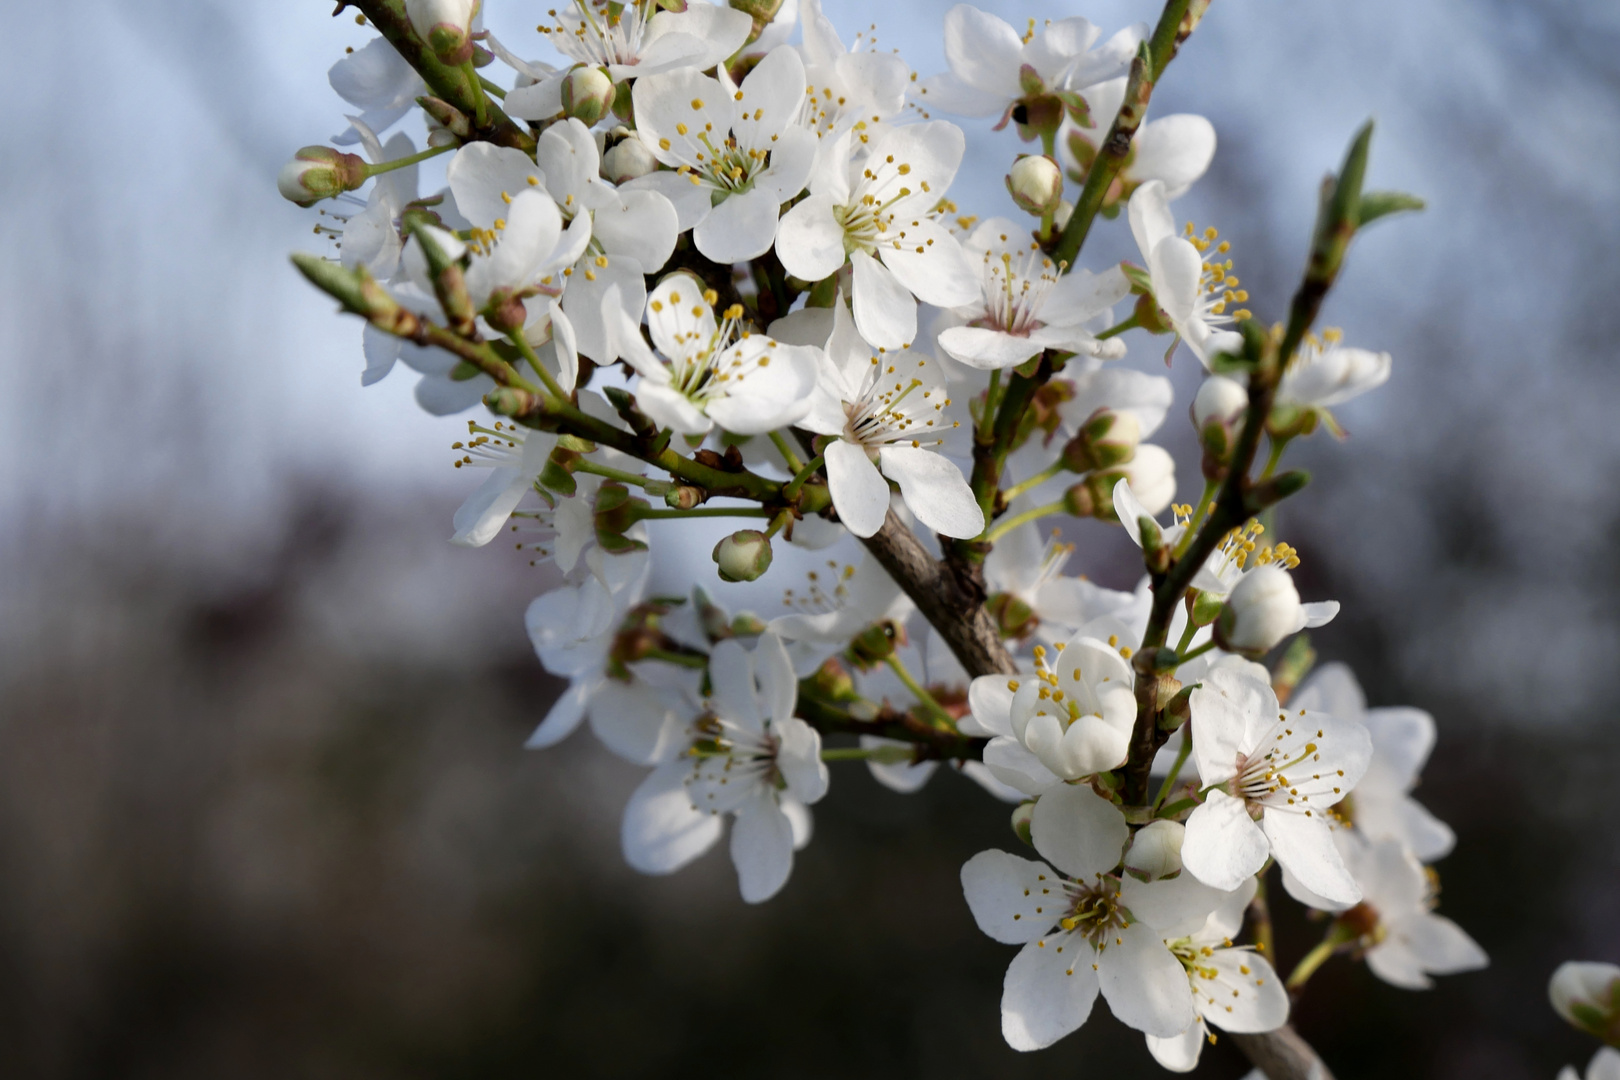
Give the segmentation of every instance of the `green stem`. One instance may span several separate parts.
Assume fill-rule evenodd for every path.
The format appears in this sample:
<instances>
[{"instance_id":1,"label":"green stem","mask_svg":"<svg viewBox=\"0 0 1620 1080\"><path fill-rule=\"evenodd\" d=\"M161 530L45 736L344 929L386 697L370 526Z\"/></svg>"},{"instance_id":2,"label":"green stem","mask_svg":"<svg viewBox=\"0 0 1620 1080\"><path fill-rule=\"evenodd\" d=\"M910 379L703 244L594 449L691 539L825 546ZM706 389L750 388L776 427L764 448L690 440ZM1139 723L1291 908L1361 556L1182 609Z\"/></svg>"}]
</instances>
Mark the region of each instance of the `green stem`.
<instances>
[{"instance_id":1,"label":"green stem","mask_svg":"<svg viewBox=\"0 0 1620 1080\"><path fill-rule=\"evenodd\" d=\"M1215 647L1215 643L1212 638L1211 640L1185 654L1181 654L1178 649L1178 662L1183 664L1206 653Z\"/></svg>"},{"instance_id":2,"label":"green stem","mask_svg":"<svg viewBox=\"0 0 1620 1080\"><path fill-rule=\"evenodd\" d=\"M1262 869L1256 878L1257 889L1250 906L1250 913L1256 945L1256 950L1274 965L1276 964L1274 931L1267 896L1266 870Z\"/></svg>"},{"instance_id":3,"label":"green stem","mask_svg":"<svg viewBox=\"0 0 1620 1080\"><path fill-rule=\"evenodd\" d=\"M487 127L489 121L489 101L484 89L481 77L470 59L463 64L474 107L474 119L479 128Z\"/></svg>"},{"instance_id":4,"label":"green stem","mask_svg":"<svg viewBox=\"0 0 1620 1080\"><path fill-rule=\"evenodd\" d=\"M1193 515L1186 526L1184 532L1172 554L1178 559L1183 555L1192 542L1204 518L1219 487L1218 481L1209 478L1205 483L1199 502L1194 509Z\"/></svg>"},{"instance_id":5,"label":"green stem","mask_svg":"<svg viewBox=\"0 0 1620 1080\"><path fill-rule=\"evenodd\" d=\"M1186 798L1161 808L1156 812L1155 816L1161 818L1172 818L1183 811L1192 809L1199 805L1199 801L1194 798Z\"/></svg>"},{"instance_id":6,"label":"green stem","mask_svg":"<svg viewBox=\"0 0 1620 1080\"><path fill-rule=\"evenodd\" d=\"M645 658L658 660L691 668L698 669L706 668L709 659L701 655L682 653L656 648L648 648L644 654Z\"/></svg>"},{"instance_id":7,"label":"green stem","mask_svg":"<svg viewBox=\"0 0 1620 1080\"><path fill-rule=\"evenodd\" d=\"M980 426L987 435L992 427L998 403L997 397L1000 386L1001 369L993 369L990 374L984 406L984 413L982 417Z\"/></svg>"},{"instance_id":8,"label":"green stem","mask_svg":"<svg viewBox=\"0 0 1620 1080\"><path fill-rule=\"evenodd\" d=\"M1011 531L1024 524L1053 514L1065 512L1066 504L1062 499L1031 509L996 523L983 537L983 542L992 544Z\"/></svg>"},{"instance_id":9,"label":"green stem","mask_svg":"<svg viewBox=\"0 0 1620 1080\"><path fill-rule=\"evenodd\" d=\"M655 482L640 474L628 472L597 463L587 458L579 458L572 466L573 470L600 476L627 484L644 488Z\"/></svg>"},{"instance_id":10,"label":"green stem","mask_svg":"<svg viewBox=\"0 0 1620 1080\"><path fill-rule=\"evenodd\" d=\"M739 517L765 518L774 516L777 511L764 507L699 507L691 509L650 509L640 510L636 515L639 520L653 519L657 520L664 519Z\"/></svg>"},{"instance_id":11,"label":"green stem","mask_svg":"<svg viewBox=\"0 0 1620 1080\"><path fill-rule=\"evenodd\" d=\"M879 746L877 747L844 747L822 749L821 754L822 761L870 761L875 760L881 763L897 763L911 760L914 756L914 750L908 746Z\"/></svg>"},{"instance_id":12,"label":"green stem","mask_svg":"<svg viewBox=\"0 0 1620 1080\"><path fill-rule=\"evenodd\" d=\"M536 373L548 391L561 402L570 402L570 395L564 391L551 374L521 330L515 330L508 334L508 338Z\"/></svg>"},{"instance_id":13,"label":"green stem","mask_svg":"<svg viewBox=\"0 0 1620 1080\"><path fill-rule=\"evenodd\" d=\"M1281 460L1284 451L1289 441L1287 438L1281 439L1269 439L1270 446L1268 458L1259 478L1263 480L1271 477Z\"/></svg>"},{"instance_id":14,"label":"green stem","mask_svg":"<svg viewBox=\"0 0 1620 1080\"><path fill-rule=\"evenodd\" d=\"M368 164L366 171L367 177L373 177L428 160L456 148L453 144L439 147L431 147L416 154L376 164Z\"/></svg>"},{"instance_id":15,"label":"green stem","mask_svg":"<svg viewBox=\"0 0 1620 1080\"><path fill-rule=\"evenodd\" d=\"M1183 725L1183 740L1177 756L1152 805L1156 814L1173 787L1191 752L1192 744L1190 733L1187 728Z\"/></svg>"},{"instance_id":16,"label":"green stem","mask_svg":"<svg viewBox=\"0 0 1620 1080\"><path fill-rule=\"evenodd\" d=\"M773 519L765 534L767 540L775 536L789 521L794 520L792 510L784 509L777 514Z\"/></svg>"},{"instance_id":17,"label":"green stem","mask_svg":"<svg viewBox=\"0 0 1620 1080\"><path fill-rule=\"evenodd\" d=\"M1005 490L1004 495L1009 502L1025 492L1031 490L1065 470L1065 465L1060 459L1045 470Z\"/></svg>"},{"instance_id":18,"label":"green stem","mask_svg":"<svg viewBox=\"0 0 1620 1080\"><path fill-rule=\"evenodd\" d=\"M930 714L953 730L955 725L950 715L927 690L917 681L897 655L892 654L885 661L894 673Z\"/></svg>"},{"instance_id":19,"label":"green stem","mask_svg":"<svg viewBox=\"0 0 1620 1080\"><path fill-rule=\"evenodd\" d=\"M1298 992L1318 969L1341 947L1354 938L1355 934L1341 923L1336 921L1322 941L1303 957L1288 977L1285 984L1289 992Z\"/></svg>"},{"instance_id":20,"label":"green stem","mask_svg":"<svg viewBox=\"0 0 1620 1080\"><path fill-rule=\"evenodd\" d=\"M1190 645L1199 627L1193 623L1190 614L1183 634L1175 648L1177 655L1181 656Z\"/></svg>"},{"instance_id":21,"label":"green stem","mask_svg":"<svg viewBox=\"0 0 1620 1080\"><path fill-rule=\"evenodd\" d=\"M1053 257L1062 264L1073 265L1115 180L1130 154L1134 137L1145 116L1152 91L1192 26L1182 27L1192 0L1168 0L1150 39L1145 43L1146 57L1139 56L1132 64L1122 105L1093 161L1075 208L1053 250Z\"/></svg>"},{"instance_id":22,"label":"green stem","mask_svg":"<svg viewBox=\"0 0 1620 1080\"><path fill-rule=\"evenodd\" d=\"M790 470L796 473L803 468L803 463L793 450L787 441L779 431L772 431L769 436L774 445L782 455Z\"/></svg>"},{"instance_id":23,"label":"green stem","mask_svg":"<svg viewBox=\"0 0 1620 1080\"><path fill-rule=\"evenodd\" d=\"M819 455L808 463L803 465L795 476L782 491L784 500L790 501L798 495L806 482L824 464L824 456Z\"/></svg>"},{"instance_id":24,"label":"green stem","mask_svg":"<svg viewBox=\"0 0 1620 1080\"><path fill-rule=\"evenodd\" d=\"M1133 311L1132 315L1123 321L1095 335L1097 341L1106 340L1140 326L1137 314Z\"/></svg>"},{"instance_id":25,"label":"green stem","mask_svg":"<svg viewBox=\"0 0 1620 1080\"><path fill-rule=\"evenodd\" d=\"M503 101L506 96L506 90L494 82L479 75L479 83L486 93L490 94Z\"/></svg>"}]
</instances>

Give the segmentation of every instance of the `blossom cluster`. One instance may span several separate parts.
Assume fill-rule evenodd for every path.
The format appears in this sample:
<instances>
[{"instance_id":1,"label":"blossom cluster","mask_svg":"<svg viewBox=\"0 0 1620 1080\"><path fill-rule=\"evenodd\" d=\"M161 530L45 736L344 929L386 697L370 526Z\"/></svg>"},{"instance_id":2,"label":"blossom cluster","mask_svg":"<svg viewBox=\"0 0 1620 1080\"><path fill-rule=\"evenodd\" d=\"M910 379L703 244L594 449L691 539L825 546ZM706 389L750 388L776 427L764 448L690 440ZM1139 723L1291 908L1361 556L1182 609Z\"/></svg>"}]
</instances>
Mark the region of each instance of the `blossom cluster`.
<instances>
[{"instance_id":1,"label":"blossom cluster","mask_svg":"<svg viewBox=\"0 0 1620 1080\"><path fill-rule=\"evenodd\" d=\"M609 751L649 770L622 817L623 857L646 874L674 873L726 838L745 902L764 902L785 887L837 761L858 760L895 792L918 791L942 765L1015 808L1013 840L1036 855L981 851L960 872L968 911L987 935L1020 948L1005 977L1001 1030L1015 1049L1038 1050L1080 1027L1099 994L1167 1069L1191 1070L1213 1028L1259 1034L1285 1024L1294 991L1333 953L1354 953L1385 981L1412 990L1486 961L1467 933L1437 913L1434 862L1452 849L1453 834L1410 796L1436 737L1433 719L1417 708L1370 708L1344 665L1319 666L1299 632L1332 620L1337 603L1302 601L1293 576L1301 555L1279 539L1269 508L1304 485L1300 473L1276 471L1287 444L1323 428L1343 437L1332 410L1388 379L1390 355L1347 345L1338 331L1258 324L1218 231L1177 225L1171 206L1205 173L1217 149L1214 127L1199 115L1145 116L1152 85L1205 5L1171 2L1169 29L1130 25L1110 35L1078 16L1021 30L963 3L944 15L948 72L920 78L898 54L842 38L815 1L571 0L545 14L536 39L501 41L484 28L480 0L380 0L356 4L382 34L332 67L331 84L354 110L334 146L302 149L278 178L283 195L319 209L329 255L299 258L303 272L364 320L364 385L408 367L419 406L438 417L484 408L455 446L455 465L484 473L453 518L452 541L475 548L507 535L561 577L527 608L526 630L542 665L569 683L527 743L549 748L586 724ZM670 597L650 590L655 520L752 517L712 551L721 581L755 581L770 573L778 547L825 562L775 615L727 611L713 586ZM1128 344L1158 334L1205 375L1188 413L1202 451L1199 501L1179 505L1173 457L1149 441L1171 414L1170 379L1125 365ZM971 215L951 197L968 140L951 116L983 119L1033 145L1006 167L1006 188L1020 217ZM1056 521L1090 518L1117 525L1141 548L1146 576L1128 592L1074 574ZM1273 864L1288 895L1330 916L1327 938L1284 982L1274 967L1264 886ZM1359 191L1360 173L1347 163L1330 210L1351 233L1405 198ZM1079 266L1087 228L1123 216L1140 261ZM849 535L870 550L851 562L812 555ZM445 186L421 190L422 163L443 155ZM426 121L426 147L396 128L411 114ZM1262 435L1271 459L1250 477Z\"/></svg>"}]
</instances>

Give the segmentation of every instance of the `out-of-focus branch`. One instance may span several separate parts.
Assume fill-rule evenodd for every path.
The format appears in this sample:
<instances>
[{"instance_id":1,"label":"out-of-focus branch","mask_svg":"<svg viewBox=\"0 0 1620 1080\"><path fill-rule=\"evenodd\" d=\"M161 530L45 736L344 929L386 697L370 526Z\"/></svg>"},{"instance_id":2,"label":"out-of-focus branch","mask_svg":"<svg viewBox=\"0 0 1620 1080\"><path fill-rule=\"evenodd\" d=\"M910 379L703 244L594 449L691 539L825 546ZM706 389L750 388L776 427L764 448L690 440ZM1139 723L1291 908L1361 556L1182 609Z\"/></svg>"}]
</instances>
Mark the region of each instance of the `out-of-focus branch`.
<instances>
[{"instance_id":1,"label":"out-of-focus branch","mask_svg":"<svg viewBox=\"0 0 1620 1080\"><path fill-rule=\"evenodd\" d=\"M1227 1033L1244 1055L1271 1080L1335 1080L1332 1073L1310 1045L1288 1024L1273 1031L1259 1034Z\"/></svg>"},{"instance_id":2,"label":"out-of-focus branch","mask_svg":"<svg viewBox=\"0 0 1620 1080\"><path fill-rule=\"evenodd\" d=\"M471 126L470 138L532 152L536 144L534 137L508 117L485 93L470 65L449 65L442 62L415 34L406 13L404 0L341 0L334 15L351 6L359 10L422 77L434 96L454 107L467 118Z\"/></svg>"}]
</instances>

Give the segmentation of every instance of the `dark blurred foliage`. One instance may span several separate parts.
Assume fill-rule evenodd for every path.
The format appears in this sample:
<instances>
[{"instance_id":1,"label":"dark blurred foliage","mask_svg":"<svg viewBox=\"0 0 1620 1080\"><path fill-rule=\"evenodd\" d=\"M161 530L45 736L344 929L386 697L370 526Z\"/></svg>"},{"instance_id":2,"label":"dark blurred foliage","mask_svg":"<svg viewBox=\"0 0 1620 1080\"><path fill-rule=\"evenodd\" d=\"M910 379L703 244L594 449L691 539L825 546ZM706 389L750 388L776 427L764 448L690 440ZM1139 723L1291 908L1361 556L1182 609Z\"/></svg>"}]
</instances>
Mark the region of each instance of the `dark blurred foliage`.
<instances>
[{"instance_id":1,"label":"dark blurred foliage","mask_svg":"<svg viewBox=\"0 0 1620 1080\"><path fill-rule=\"evenodd\" d=\"M412 513L333 515L350 501L310 496L269 565L245 565L230 579L201 580L170 553L83 547L53 552L42 564L76 571L39 583L15 609L38 634L8 649L0 768L0 1072L17 1077L1016 1077L1071 1073L1136 1076L1155 1070L1137 1037L1103 1014L1050 1052L1022 1057L1002 1045L996 1016L1000 981L1013 952L977 932L960 897L959 864L987 845L1016 849L1005 807L949 774L912 798L881 790L858 764L837 764L833 795L816 809L817 834L780 898L755 909L741 903L723 848L675 878L640 878L620 862L617 814L639 775L580 734L548 754L517 749L557 688L511 633L471 662L421 652L366 652L320 617L335 576L351 577L357 560L396 564L436 522ZM1543 1077L1590 1052L1543 1004L1543 983L1557 959L1604 940L1613 949L1620 882L1612 825L1613 729L1567 727L1556 737L1463 716L1447 732L1421 795L1462 837L1443 866L1443 910L1480 938L1494 966L1418 995L1386 987L1343 959L1318 974L1297 1018L1343 1076ZM1357 664L1382 702L1407 690L1384 677L1390 641L1351 626L1318 643ZM1278 902L1280 954L1292 963L1319 932L1286 900ZM1216 1044L1199 1075L1236 1077L1244 1067L1225 1044ZM1327 574L1318 583L1354 604L1353 591Z\"/></svg>"}]
</instances>

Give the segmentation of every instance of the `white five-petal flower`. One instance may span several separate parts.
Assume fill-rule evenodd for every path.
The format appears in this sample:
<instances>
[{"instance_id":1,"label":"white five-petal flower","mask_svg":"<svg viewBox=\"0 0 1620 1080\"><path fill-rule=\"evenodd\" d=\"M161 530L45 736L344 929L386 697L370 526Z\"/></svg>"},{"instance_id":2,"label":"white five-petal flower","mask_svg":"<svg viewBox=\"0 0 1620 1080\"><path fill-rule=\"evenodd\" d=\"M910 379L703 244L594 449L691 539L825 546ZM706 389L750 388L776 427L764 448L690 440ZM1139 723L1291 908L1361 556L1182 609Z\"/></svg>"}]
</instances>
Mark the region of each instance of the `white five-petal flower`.
<instances>
[{"instance_id":1,"label":"white five-petal flower","mask_svg":"<svg viewBox=\"0 0 1620 1080\"><path fill-rule=\"evenodd\" d=\"M638 327L623 316L609 290L608 313L619 322L611 336L614 353L624 357L641 377L636 389L638 404L652 420L681 434L704 434L716 424L736 434L762 434L798 422L810 408L821 351L813 347L783 344L743 327L741 307L735 306L717 321L712 305L716 296L688 274L676 273L662 281L647 302L647 319L653 342L669 363L659 360L641 339Z\"/></svg>"},{"instance_id":2,"label":"white five-petal flower","mask_svg":"<svg viewBox=\"0 0 1620 1080\"><path fill-rule=\"evenodd\" d=\"M976 537L984 528L984 516L959 468L937 451L946 434L958 425L944 411L951 404L939 364L907 347L893 352L873 351L862 338L842 301L835 302L835 317L816 392L803 426L814 432L835 437L824 450L830 494L842 522L859 537L871 536L882 526L891 501L886 477L895 480L911 513L939 534L959 538Z\"/></svg>"},{"instance_id":3,"label":"white five-petal flower","mask_svg":"<svg viewBox=\"0 0 1620 1080\"><path fill-rule=\"evenodd\" d=\"M822 141L810 180L811 195L783 216L776 239L777 254L788 272L807 281L820 281L851 263L851 292L855 322L865 340L887 350L911 344L917 333L916 299L945 308L971 304L980 294L979 277L954 235L931 216L959 169L966 143L961 129L945 121L932 121L886 130L862 148L853 129Z\"/></svg>"},{"instance_id":4,"label":"white five-petal flower","mask_svg":"<svg viewBox=\"0 0 1620 1080\"><path fill-rule=\"evenodd\" d=\"M1235 889L1261 869L1269 854L1316 895L1350 905L1362 895L1336 848L1328 810L1348 794L1366 771L1372 752L1368 731L1357 721L1299 709L1282 710L1263 667L1231 657L1214 666L1191 696L1193 751L1201 782L1210 786L1204 801L1189 815L1182 862L1200 880L1219 889Z\"/></svg>"},{"instance_id":5,"label":"white five-petal flower","mask_svg":"<svg viewBox=\"0 0 1620 1080\"><path fill-rule=\"evenodd\" d=\"M760 903L778 892L791 872L794 850L809 839L809 817L805 808L825 795L830 774L820 758L820 735L793 714L798 683L780 639L767 631L752 654L732 638L719 642L711 653L709 670L714 692L704 712L691 725L689 740L677 747L678 754L654 770L632 796L623 820L622 839L626 858L634 868L649 874L672 873L703 853L719 839L723 815L732 815L731 851L744 901Z\"/></svg>"},{"instance_id":6,"label":"white five-petal flower","mask_svg":"<svg viewBox=\"0 0 1620 1080\"><path fill-rule=\"evenodd\" d=\"M954 310L964 325L947 328L939 334L940 347L951 357L976 369L995 370L1019 365L1049 348L1112 360L1124 355L1124 343L1116 338L1098 342L1095 333L1107 327L1094 325L1100 316L1107 318L1113 306L1129 295L1130 283L1118 266L1096 275L1080 269L1065 274L1033 239L1029 231L1007 218L991 218L976 227L963 246L968 257L979 264L982 294L973 303Z\"/></svg>"},{"instance_id":7,"label":"white five-petal flower","mask_svg":"<svg viewBox=\"0 0 1620 1080\"><path fill-rule=\"evenodd\" d=\"M681 231L692 229L695 244L708 259L727 264L753 259L769 250L776 235L780 206L804 189L816 154L816 135L795 122L806 94L803 62L792 46L774 48L737 86L720 67L721 81L687 68L641 78L634 85L633 98L639 135L653 155L671 170L651 173L630 182L627 187L660 191L675 205Z\"/></svg>"},{"instance_id":8,"label":"white five-petal flower","mask_svg":"<svg viewBox=\"0 0 1620 1080\"><path fill-rule=\"evenodd\" d=\"M1181 890L1160 904L1155 893L1175 882L1145 882L1114 876L1129 830L1120 811L1084 784L1055 787L1036 802L1031 823L1033 845L1046 862L1024 859L998 850L981 852L963 866L962 879L966 899L980 928L995 940L1024 946L1007 971L1002 998L1002 1033L1011 1047L1027 1051L1046 1047L1083 1025L1100 990L1117 1019L1148 1034L1169 1039L1198 1020L1184 968L1164 940L1165 933L1191 921L1195 929L1213 905L1211 891Z\"/></svg>"},{"instance_id":9,"label":"white five-petal flower","mask_svg":"<svg viewBox=\"0 0 1620 1080\"><path fill-rule=\"evenodd\" d=\"M1235 332L1225 328L1233 318L1225 312L1234 279L1229 278L1224 263L1208 262L1193 241L1177 232L1168 205L1167 191L1163 180L1151 180L1141 184L1129 201L1128 214L1132 232L1145 260L1156 301L1176 333L1207 367L1217 353L1239 351L1242 338Z\"/></svg>"}]
</instances>

